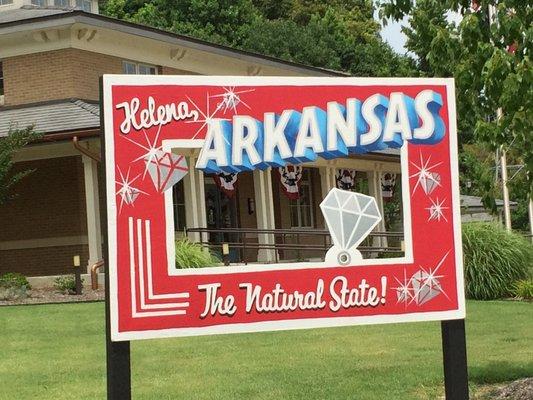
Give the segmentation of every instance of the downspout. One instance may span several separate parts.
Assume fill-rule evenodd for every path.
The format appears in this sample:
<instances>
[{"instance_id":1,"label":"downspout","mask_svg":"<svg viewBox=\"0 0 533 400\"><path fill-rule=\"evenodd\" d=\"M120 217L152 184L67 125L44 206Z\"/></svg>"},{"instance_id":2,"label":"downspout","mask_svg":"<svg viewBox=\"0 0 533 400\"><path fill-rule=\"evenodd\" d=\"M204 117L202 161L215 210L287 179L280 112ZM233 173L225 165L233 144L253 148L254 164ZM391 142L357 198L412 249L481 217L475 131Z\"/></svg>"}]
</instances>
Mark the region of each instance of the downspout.
<instances>
[{"instance_id":1,"label":"downspout","mask_svg":"<svg viewBox=\"0 0 533 400\"><path fill-rule=\"evenodd\" d=\"M73 146L81 153L94 160L97 162L101 161L100 155L96 153L94 153L85 147L80 144L77 136L74 136L72 139Z\"/></svg>"},{"instance_id":2,"label":"downspout","mask_svg":"<svg viewBox=\"0 0 533 400\"><path fill-rule=\"evenodd\" d=\"M104 260L101 260L96 263L92 265L90 270L91 278L91 284L92 290L97 290L98 288L98 272L97 274L98 269L99 269L104 266Z\"/></svg>"}]
</instances>

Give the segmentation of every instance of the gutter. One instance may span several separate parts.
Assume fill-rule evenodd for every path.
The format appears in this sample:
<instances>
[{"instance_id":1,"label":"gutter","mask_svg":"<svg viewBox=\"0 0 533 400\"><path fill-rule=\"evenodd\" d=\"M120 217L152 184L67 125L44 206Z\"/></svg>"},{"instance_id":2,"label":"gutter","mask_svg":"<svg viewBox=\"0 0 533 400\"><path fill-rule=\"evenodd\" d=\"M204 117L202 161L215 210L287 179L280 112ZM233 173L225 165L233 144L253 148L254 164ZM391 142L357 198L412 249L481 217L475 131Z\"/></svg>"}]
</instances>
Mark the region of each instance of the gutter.
<instances>
[{"instance_id":1,"label":"gutter","mask_svg":"<svg viewBox=\"0 0 533 400\"><path fill-rule=\"evenodd\" d=\"M98 128L80 131L75 131L56 133L50 134L46 134L41 138L34 141L31 143L38 143L55 142L67 140L71 140L75 137L81 138L96 137L100 136L100 131L101 130Z\"/></svg>"},{"instance_id":2,"label":"gutter","mask_svg":"<svg viewBox=\"0 0 533 400\"><path fill-rule=\"evenodd\" d=\"M100 155L91 151L85 147L81 146L79 143L78 136L74 136L72 139L73 146L81 153L92 159L97 162L101 162L101 158Z\"/></svg>"}]
</instances>

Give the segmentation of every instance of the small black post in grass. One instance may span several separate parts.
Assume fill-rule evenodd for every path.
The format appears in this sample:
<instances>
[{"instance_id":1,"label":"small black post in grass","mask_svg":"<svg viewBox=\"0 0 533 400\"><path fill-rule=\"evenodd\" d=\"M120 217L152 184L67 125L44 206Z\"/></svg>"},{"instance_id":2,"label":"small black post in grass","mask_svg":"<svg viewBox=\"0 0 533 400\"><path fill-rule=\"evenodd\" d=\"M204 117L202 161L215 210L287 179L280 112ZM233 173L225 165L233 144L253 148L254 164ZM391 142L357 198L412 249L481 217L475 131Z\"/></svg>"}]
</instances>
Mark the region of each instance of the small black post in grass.
<instances>
[{"instance_id":1,"label":"small black post in grass","mask_svg":"<svg viewBox=\"0 0 533 400\"><path fill-rule=\"evenodd\" d=\"M75 278L75 291L76 295L82 295L82 287L81 270L81 266L80 257L81 256L77 255L73 257L74 272Z\"/></svg>"},{"instance_id":2,"label":"small black post in grass","mask_svg":"<svg viewBox=\"0 0 533 400\"><path fill-rule=\"evenodd\" d=\"M466 344L465 323L464 319L459 320L455 320L441 321L442 342L443 350L444 379L445 381L445 396L446 400L469 400L467 360Z\"/></svg>"},{"instance_id":3,"label":"small black post in grass","mask_svg":"<svg viewBox=\"0 0 533 400\"><path fill-rule=\"evenodd\" d=\"M130 351L130 341L115 342L111 340L111 317L109 289L110 288L109 267L107 216L107 205L105 202L103 207L100 207L101 213L101 223L104 239L104 245L103 250L105 263L105 270L106 324L106 356L107 378L107 400L131 400L131 374ZM105 153L104 105L103 102L103 77L100 77L100 109L101 153L101 166L100 170L101 176L105 176L105 162L106 158ZM103 179L104 193L107 193L106 186L106 180Z\"/></svg>"},{"instance_id":4,"label":"small black post in grass","mask_svg":"<svg viewBox=\"0 0 533 400\"><path fill-rule=\"evenodd\" d=\"M229 248L229 244L227 243L222 243L222 247L223 261L225 266L227 266L230 264L229 253L230 253Z\"/></svg>"}]
</instances>

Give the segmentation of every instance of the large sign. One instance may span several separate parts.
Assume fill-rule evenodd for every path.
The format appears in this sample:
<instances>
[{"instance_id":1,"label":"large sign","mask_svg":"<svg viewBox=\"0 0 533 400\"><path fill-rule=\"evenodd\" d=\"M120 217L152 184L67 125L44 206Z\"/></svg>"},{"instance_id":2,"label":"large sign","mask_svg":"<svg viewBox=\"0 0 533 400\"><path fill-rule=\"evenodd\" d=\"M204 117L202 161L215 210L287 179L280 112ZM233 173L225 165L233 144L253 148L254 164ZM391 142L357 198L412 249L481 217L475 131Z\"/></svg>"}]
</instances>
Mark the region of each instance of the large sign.
<instances>
[{"instance_id":1,"label":"large sign","mask_svg":"<svg viewBox=\"0 0 533 400\"><path fill-rule=\"evenodd\" d=\"M112 339L116 341L149 338L321 327L394 322L456 319L465 318L458 183L454 85L451 79L337 78L160 76L107 76L103 79L109 284ZM172 187L195 168L206 173L233 174L256 169L284 168L298 171L298 164L356 155L391 148L400 148L405 255L399 258L363 258L357 247L383 218L374 197L333 187L319 204L333 243L322 262L235 265L193 269L175 268L175 235ZM196 165L187 165L185 153L197 156Z\"/></svg>"}]
</instances>

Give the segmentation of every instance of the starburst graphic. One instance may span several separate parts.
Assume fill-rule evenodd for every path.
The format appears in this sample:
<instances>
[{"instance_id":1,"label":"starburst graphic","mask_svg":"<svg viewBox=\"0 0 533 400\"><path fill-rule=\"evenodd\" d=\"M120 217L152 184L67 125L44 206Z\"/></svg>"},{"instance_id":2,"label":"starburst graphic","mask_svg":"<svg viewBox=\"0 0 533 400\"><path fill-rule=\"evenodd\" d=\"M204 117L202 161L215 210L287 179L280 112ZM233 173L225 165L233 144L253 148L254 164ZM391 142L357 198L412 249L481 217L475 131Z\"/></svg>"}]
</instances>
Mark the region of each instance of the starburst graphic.
<instances>
[{"instance_id":1,"label":"starburst graphic","mask_svg":"<svg viewBox=\"0 0 533 400\"><path fill-rule=\"evenodd\" d=\"M397 295L397 303L404 303L405 307L413 303L419 306L442 294L449 299L449 298L441 286L439 279L444 277L444 275L437 275L438 271L444 262L449 253L449 250L434 268L430 268L429 271L422 267L407 280L406 270L404 268L404 275L403 282L395 278L399 286L395 288Z\"/></svg>"},{"instance_id":2,"label":"starburst graphic","mask_svg":"<svg viewBox=\"0 0 533 400\"><path fill-rule=\"evenodd\" d=\"M116 195L121 197L119 211L120 213L124 204L128 205L132 205L140 194L147 194L147 193L137 188L132 186L135 181L139 178L140 174L130 179L130 172L129 168L125 177L122 172L118 166L117 167L120 177L120 181L116 181L120 188L116 193Z\"/></svg>"},{"instance_id":3,"label":"starburst graphic","mask_svg":"<svg viewBox=\"0 0 533 400\"><path fill-rule=\"evenodd\" d=\"M406 306L410 302L413 297L414 290L410 287L411 279L407 279L406 271L404 268L404 275L403 282L395 278L399 286L392 289L396 290L397 296L397 303L403 302Z\"/></svg>"},{"instance_id":4,"label":"starburst graphic","mask_svg":"<svg viewBox=\"0 0 533 400\"><path fill-rule=\"evenodd\" d=\"M436 167L442 164L441 162L431 165L430 166L431 156L424 162L421 152L420 155L420 164L418 165L412 162L411 163L417 170L417 172L409 177L412 178L417 178L417 181L413 189L413 194L419 186L420 186L428 196L436 187L441 186L441 176L437 172L433 171Z\"/></svg>"},{"instance_id":5,"label":"starburst graphic","mask_svg":"<svg viewBox=\"0 0 533 400\"><path fill-rule=\"evenodd\" d=\"M210 103L209 98L210 100L209 92L206 95L206 110L205 114L192 99L188 95L187 98L193 105L203 118L201 119L197 119L193 121L187 121L184 123L201 123L200 127L198 128L196 132L191 139L195 139L198 135L205 127L209 128L210 125L216 120L229 120L225 118L214 118L215 114L224 106L222 102L218 104L216 109L211 113L210 110Z\"/></svg>"},{"instance_id":6,"label":"starburst graphic","mask_svg":"<svg viewBox=\"0 0 533 400\"><path fill-rule=\"evenodd\" d=\"M149 171L150 166L156 159L157 161L158 153L162 151L162 146L157 146L158 141L162 125L159 125L157 132L154 138L153 142L151 142L145 130L143 128L143 132L146 142L146 146L131 139L127 136L121 136L127 140L146 151L147 152L138 157L131 162L136 162L141 160L145 160L145 168L143 174L143 180Z\"/></svg>"},{"instance_id":7,"label":"starburst graphic","mask_svg":"<svg viewBox=\"0 0 533 400\"><path fill-rule=\"evenodd\" d=\"M426 208L429 212L429 216L428 221L435 220L439 221L440 223L441 219L444 219L447 223L448 221L444 214L444 210L450 209L448 208L450 207L445 207L444 204L445 200L439 201L438 197L436 200L430 199L431 203L432 203L431 206Z\"/></svg>"},{"instance_id":8,"label":"starburst graphic","mask_svg":"<svg viewBox=\"0 0 533 400\"><path fill-rule=\"evenodd\" d=\"M240 94L251 92L256 89L243 90L239 91L235 91L235 86L231 87L223 87L224 93L222 94L210 96L213 98L222 98L222 101L218 104L217 108L223 108L223 112L224 114L229 110L233 109L234 113L237 113L237 105L241 104L250 110L251 108L241 99Z\"/></svg>"}]
</instances>

